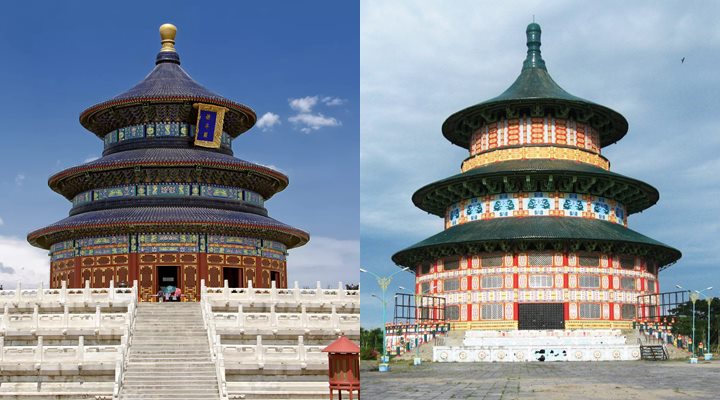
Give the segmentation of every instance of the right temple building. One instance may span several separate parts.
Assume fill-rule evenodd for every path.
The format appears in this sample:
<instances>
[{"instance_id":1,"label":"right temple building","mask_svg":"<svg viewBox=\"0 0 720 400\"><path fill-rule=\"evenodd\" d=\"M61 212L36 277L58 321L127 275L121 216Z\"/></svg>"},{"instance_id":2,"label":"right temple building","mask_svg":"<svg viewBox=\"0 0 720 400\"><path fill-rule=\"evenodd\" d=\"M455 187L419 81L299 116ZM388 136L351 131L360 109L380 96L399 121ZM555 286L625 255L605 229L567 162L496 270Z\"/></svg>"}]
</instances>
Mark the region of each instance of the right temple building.
<instances>
[{"instance_id":1,"label":"right temple building","mask_svg":"<svg viewBox=\"0 0 720 400\"><path fill-rule=\"evenodd\" d=\"M601 153L601 149L619 141L628 131L628 123L623 116L608 108L569 94L550 77L540 53L540 25L533 23L527 27L527 57L517 80L501 95L455 113L444 122L441 132L450 142L469 150L469 157L462 162L462 173L430 184L418 190L411 198L416 207L445 219L445 230L395 254L392 258L396 264L416 271L416 294L442 297L446 301L445 318L456 329L490 330L630 328L635 320L653 317L653 307L636 307L637 296L658 293L658 273L681 258L680 251L628 228L627 217L650 207L658 201L659 192L647 183L609 171L610 163Z\"/></svg>"}]
</instances>

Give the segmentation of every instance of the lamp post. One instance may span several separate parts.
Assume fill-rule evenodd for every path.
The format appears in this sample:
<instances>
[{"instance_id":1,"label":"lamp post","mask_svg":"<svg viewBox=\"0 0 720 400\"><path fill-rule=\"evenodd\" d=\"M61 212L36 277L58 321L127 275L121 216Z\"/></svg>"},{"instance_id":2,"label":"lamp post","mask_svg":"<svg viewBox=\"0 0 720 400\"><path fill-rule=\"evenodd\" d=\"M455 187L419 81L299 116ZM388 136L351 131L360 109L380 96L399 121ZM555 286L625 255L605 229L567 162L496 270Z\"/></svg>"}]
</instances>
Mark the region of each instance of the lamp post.
<instances>
[{"instance_id":1,"label":"lamp post","mask_svg":"<svg viewBox=\"0 0 720 400\"><path fill-rule=\"evenodd\" d=\"M390 358L387 356L386 341L386 292L392 280L393 276L401 272L409 270L408 266L388 276L380 276L364 268L360 268L360 272L369 274L375 277L382 294L382 298L375 295L371 295L377 298L381 301L383 309L382 308L383 330L382 328L383 336L383 353L379 369L380 372L387 372L389 369L388 363Z\"/></svg>"},{"instance_id":2,"label":"lamp post","mask_svg":"<svg viewBox=\"0 0 720 400\"><path fill-rule=\"evenodd\" d=\"M693 308L692 312L693 316L692 323L692 356L690 359L690 363L697 363L696 351L695 328L695 304L701 294L706 291L712 289L712 286L707 288L700 291L696 290L692 291L689 296L692 303ZM708 322L709 320L709 309L710 301L708 301ZM687 290L680 285L676 285L676 287L682 289ZM709 339L709 324L708 326L708 341Z\"/></svg>"},{"instance_id":3,"label":"lamp post","mask_svg":"<svg viewBox=\"0 0 720 400\"><path fill-rule=\"evenodd\" d=\"M708 304L708 308L707 317L708 320L707 335L706 353L703 355L705 356L705 360L711 360L712 358L711 348L710 346L711 342L710 335L710 317L711 309L712 297L706 296L706 300Z\"/></svg>"},{"instance_id":4,"label":"lamp post","mask_svg":"<svg viewBox=\"0 0 720 400\"><path fill-rule=\"evenodd\" d=\"M693 355L690 359L690 364L697 364L697 357L695 357L695 348L697 347L695 343L695 302L699 299L702 292L712 289L712 285L702 290L688 290L690 292L690 300L693 304ZM708 322L710 321L710 299L708 302ZM710 340L710 326L708 323L708 341ZM674 285L679 289L687 290L683 287L679 285Z\"/></svg>"},{"instance_id":5,"label":"lamp post","mask_svg":"<svg viewBox=\"0 0 720 400\"><path fill-rule=\"evenodd\" d=\"M691 363L697 363L696 351L695 328L695 304L698 299L699 295L695 292L691 292L689 297L692 303L692 341L693 342L692 349L692 356L690 360Z\"/></svg>"}]
</instances>

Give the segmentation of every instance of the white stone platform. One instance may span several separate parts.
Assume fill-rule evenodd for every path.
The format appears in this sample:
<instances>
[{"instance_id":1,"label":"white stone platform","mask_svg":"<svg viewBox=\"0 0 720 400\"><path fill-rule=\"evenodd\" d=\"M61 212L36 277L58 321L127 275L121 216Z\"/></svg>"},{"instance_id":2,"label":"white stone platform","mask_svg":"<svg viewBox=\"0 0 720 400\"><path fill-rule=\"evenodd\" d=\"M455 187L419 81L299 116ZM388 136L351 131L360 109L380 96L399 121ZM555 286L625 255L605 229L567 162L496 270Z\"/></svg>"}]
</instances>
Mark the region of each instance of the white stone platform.
<instances>
[{"instance_id":1,"label":"white stone platform","mask_svg":"<svg viewBox=\"0 0 720 400\"><path fill-rule=\"evenodd\" d=\"M640 360L639 346L635 344L626 344L626 339L619 330L550 330L546 331L530 330L524 331L466 331L462 346L435 346L433 350L433 361L438 362L519 362L542 361L605 361Z\"/></svg>"}]
</instances>

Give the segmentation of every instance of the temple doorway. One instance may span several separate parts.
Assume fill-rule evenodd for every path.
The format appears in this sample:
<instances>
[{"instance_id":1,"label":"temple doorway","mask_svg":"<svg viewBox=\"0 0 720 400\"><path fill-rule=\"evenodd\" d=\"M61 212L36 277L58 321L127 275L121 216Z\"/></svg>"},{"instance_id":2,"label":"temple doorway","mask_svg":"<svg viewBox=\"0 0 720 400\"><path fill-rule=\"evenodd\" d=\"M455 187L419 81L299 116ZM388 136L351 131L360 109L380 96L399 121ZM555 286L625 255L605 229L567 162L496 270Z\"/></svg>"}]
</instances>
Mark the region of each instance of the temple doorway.
<instances>
[{"instance_id":1,"label":"temple doorway","mask_svg":"<svg viewBox=\"0 0 720 400\"><path fill-rule=\"evenodd\" d=\"M280 277L280 273L276 271L270 271L270 280L271 282L274 281L276 287L280 287L280 283L279 281Z\"/></svg>"},{"instance_id":2,"label":"temple doorway","mask_svg":"<svg viewBox=\"0 0 720 400\"><path fill-rule=\"evenodd\" d=\"M179 267L175 266L157 266L158 281L158 290L165 291L166 286L172 286L177 287L179 283L178 277L178 273Z\"/></svg>"},{"instance_id":3,"label":"temple doorway","mask_svg":"<svg viewBox=\"0 0 720 400\"><path fill-rule=\"evenodd\" d=\"M232 288L236 288L243 287L241 284L241 268L223 267L223 279L228 281L228 287Z\"/></svg>"},{"instance_id":4,"label":"temple doorway","mask_svg":"<svg viewBox=\"0 0 720 400\"><path fill-rule=\"evenodd\" d=\"M532 303L528 304L519 304L518 317L518 330L536 330L559 329L564 329L564 310L563 303Z\"/></svg>"}]
</instances>

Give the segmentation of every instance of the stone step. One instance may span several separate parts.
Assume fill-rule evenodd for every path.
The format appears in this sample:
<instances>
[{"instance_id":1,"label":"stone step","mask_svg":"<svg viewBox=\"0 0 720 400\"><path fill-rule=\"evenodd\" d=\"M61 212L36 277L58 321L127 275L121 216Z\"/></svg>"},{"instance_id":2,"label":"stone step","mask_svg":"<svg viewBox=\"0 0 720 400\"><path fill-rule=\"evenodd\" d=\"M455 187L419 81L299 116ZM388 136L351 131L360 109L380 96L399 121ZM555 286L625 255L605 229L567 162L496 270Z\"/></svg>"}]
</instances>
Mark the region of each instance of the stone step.
<instances>
[{"instance_id":1,"label":"stone step","mask_svg":"<svg viewBox=\"0 0 720 400\"><path fill-rule=\"evenodd\" d=\"M159 394L150 396L146 395L140 395L136 394L125 396L121 395L119 399L122 400L168 400L169 398L172 400L202 400L219 399L219 394L214 396L209 397L206 395L182 395L174 394L170 396L166 393L164 394ZM297 399L300 400L306 400L304 399Z\"/></svg>"},{"instance_id":2,"label":"stone step","mask_svg":"<svg viewBox=\"0 0 720 400\"><path fill-rule=\"evenodd\" d=\"M211 376L215 377L215 367L205 369L195 368L184 371L179 371L176 369L168 369L155 366L156 367L148 367L136 368L131 371L126 371L124 377L129 381L142 378L157 379L163 379L178 378L189 379L193 377L202 377Z\"/></svg>"},{"instance_id":3,"label":"stone step","mask_svg":"<svg viewBox=\"0 0 720 400\"><path fill-rule=\"evenodd\" d=\"M267 391L245 392L229 392L229 397L232 398L239 395L241 399L248 400L275 399L309 400L329 399L329 389L324 391L306 392L282 391ZM347 397L347 392L343 394ZM356 391L354 395L358 395Z\"/></svg>"},{"instance_id":4,"label":"stone step","mask_svg":"<svg viewBox=\"0 0 720 400\"><path fill-rule=\"evenodd\" d=\"M219 399L219 394L215 363L211 358L211 353L199 303L175 304L162 304L142 303L138 307L133 336L130 344L127 368L124 374L121 389L120 399L166 400L197 399Z\"/></svg>"}]
</instances>

